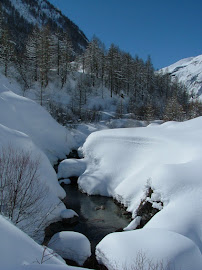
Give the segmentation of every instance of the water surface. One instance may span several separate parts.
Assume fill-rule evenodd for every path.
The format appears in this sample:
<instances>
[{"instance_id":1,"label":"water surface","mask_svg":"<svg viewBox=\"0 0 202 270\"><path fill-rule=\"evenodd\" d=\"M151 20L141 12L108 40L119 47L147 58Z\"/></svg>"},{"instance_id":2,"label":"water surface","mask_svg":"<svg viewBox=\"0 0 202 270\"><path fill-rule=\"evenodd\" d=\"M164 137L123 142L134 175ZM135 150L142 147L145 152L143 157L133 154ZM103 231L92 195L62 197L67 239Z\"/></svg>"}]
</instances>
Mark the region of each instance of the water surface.
<instances>
[{"instance_id":1,"label":"water surface","mask_svg":"<svg viewBox=\"0 0 202 270\"><path fill-rule=\"evenodd\" d=\"M108 234L117 230L125 227L129 224L130 220L126 214L125 210L121 208L116 204L114 202L112 198L100 196L89 196L79 191L77 185L65 185L64 188L67 194L64 202L67 208L76 211L79 216L79 223L73 226L69 226L66 230L74 231L79 232L85 235L91 242L92 250L94 250L95 246ZM105 209L99 209L103 207Z\"/></svg>"}]
</instances>

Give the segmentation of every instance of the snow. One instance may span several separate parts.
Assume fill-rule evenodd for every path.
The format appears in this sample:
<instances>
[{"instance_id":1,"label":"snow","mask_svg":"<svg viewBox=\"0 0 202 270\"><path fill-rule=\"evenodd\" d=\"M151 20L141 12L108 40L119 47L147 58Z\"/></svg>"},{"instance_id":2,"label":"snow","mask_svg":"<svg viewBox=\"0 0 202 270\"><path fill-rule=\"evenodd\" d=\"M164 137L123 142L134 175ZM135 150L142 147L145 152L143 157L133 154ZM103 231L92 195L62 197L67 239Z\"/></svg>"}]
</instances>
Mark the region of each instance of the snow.
<instances>
[{"instance_id":1,"label":"snow","mask_svg":"<svg viewBox=\"0 0 202 270\"><path fill-rule=\"evenodd\" d=\"M105 265L110 270L135 269L150 269L149 266L153 269L166 269L167 265L171 267L168 269L200 270L202 265L202 257L199 249L191 240L177 233L161 229L142 229L133 231L118 233L113 233L106 236L96 247L96 255L98 262ZM155 267L158 263L159 267L162 262L164 268Z\"/></svg>"},{"instance_id":2,"label":"snow","mask_svg":"<svg viewBox=\"0 0 202 270\"><path fill-rule=\"evenodd\" d=\"M0 77L0 147L11 147L20 151L29 152L32 160L39 160L39 168L38 172L40 177L40 185L47 187L46 197L44 199L43 206L37 218L38 222L37 223L33 222L33 226L26 232L40 242L43 238L43 232L44 226L49 224L52 222L60 220L60 212L66 208L60 199L64 198L66 194L64 190L60 186L58 182L57 176L51 164L55 163L59 159L65 158L66 156L75 145L74 139L68 130L58 124L45 109L33 101L18 95L9 89L11 89L20 93L20 87L14 80L6 78L2 75ZM32 235L32 230L34 231L42 220L44 223L37 235ZM25 228L25 223L21 225ZM23 227L19 224L20 228Z\"/></svg>"},{"instance_id":3,"label":"snow","mask_svg":"<svg viewBox=\"0 0 202 270\"><path fill-rule=\"evenodd\" d=\"M171 75L174 79L176 78L187 86L190 93L193 91L193 93L199 96L202 95L202 55L199 55L199 56L183 59L167 67L160 70L160 72L166 73L170 73Z\"/></svg>"},{"instance_id":4,"label":"snow","mask_svg":"<svg viewBox=\"0 0 202 270\"><path fill-rule=\"evenodd\" d=\"M65 207L59 198L64 198L66 194L65 193L58 183L56 174L48 159L45 154L36 147L30 138L26 135L22 133L15 130L10 129L0 124L0 147L11 147L20 151L27 151L31 156L32 160L40 159L38 172L39 176L39 183L42 187L46 186L46 195L43 201L43 207L41 207L41 213L38 213L37 221L35 224L34 219L33 224L27 232L31 235L33 229L33 232L46 216L46 220L44 220L45 224L48 224L49 222L58 220L61 212ZM39 232L39 236L38 234L36 238L42 240L43 236L43 232ZM38 187L40 192L40 185L39 187ZM24 223L22 225L24 228ZM33 216L31 218L33 219Z\"/></svg>"},{"instance_id":5,"label":"snow","mask_svg":"<svg viewBox=\"0 0 202 270\"><path fill-rule=\"evenodd\" d=\"M168 122L161 125L151 125L147 127L106 130L93 133L88 137L82 149L87 166L85 171L78 179L79 188L89 194L98 194L113 197L126 206L128 211L132 212L134 220L137 216L136 212L142 200L146 198L146 192L150 186L154 193L151 198L153 205L161 210L146 224L145 228L155 228L178 233L192 240L198 248L202 251L202 211L201 207L202 203L202 184L201 180L202 170L202 116L182 123L172 122ZM163 208L159 201L159 200L163 203Z\"/></svg>"},{"instance_id":6,"label":"snow","mask_svg":"<svg viewBox=\"0 0 202 270\"><path fill-rule=\"evenodd\" d=\"M14 268L4 268L4 270L15 270L13 269L18 270L85 270L83 269L88 270L88 268L75 267L71 266L63 265L47 265L41 264L43 265L39 264L41 265L32 265L18 266Z\"/></svg>"},{"instance_id":7,"label":"snow","mask_svg":"<svg viewBox=\"0 0 202 270\"><path fill-rule=\"evenodd\" d=\"M138 215L135 219L130 222L128 226L123 229L125 231L130 231L135 229L138 228L136 227L140 225L141 217L139 216Z\"/></svg>"},{"instance_id":8,"label":"snow","mask_svg":"<svg viewBox=\"0 0 202 270\"><path fill-rule=\"evenodd\" d=\"M40 264L38 265L27 265L19 266L15 266L15 268L11 267L12 268L8 267L4 268L4 270L15 270L13 269L18 270L82 270L86 269L84 270L90 270L87 268L76 267L64 265L59 265L53 264L55 265L48 265Z\"/></svg>"},{"instance_id":9,"label":"snow","mask_svg":"<svg viewBox=\"0 0 202 270\"><path fill-rule=\"evenodd\" d=\"M74 210L70 209L66 209L62 211L61 214L61 218L64 219L68 219L74 217L74 216L78 216L78 215Z\"/></svg>"},{"instance_id":10,"label":"snow","mask_svg":"<svg viewBox=\"0 0 202 270\"><path fill-rule=\"evenodd\" d=\"M58 179L63 178L67 178L73 176L79 176L85 171L86 167L85 161L82 159L65 159L59 164L58 169Z\"/></svg>"},{"instance_id":11,"label":"snow","mask_svg":"<svg viewBox=\"0 0 202 270\"><path fill-rule=\"evenodd\" d=\"M44 247L40 246L33 240L23 232L16 227L11 223L0 215L0 248L1 252L0 259L0 268L5 269L9 268L11 269L15 269L19 266L24 265L34 264L38 264L37 261L41 261L44 250ZM46 254L49 260L43 263L46 264L65 265L62 261L55 256L49 255L49 251L47 249Z\"/></svg>"},{"instance_id":12,"label":"snow","mask_svg":"<svg viewBox=\"0 0 202 270\"><path fill-rule=\"evenodd\" d=\"M43 0L38 0L38 7L36 6L32 6L32 9L37 13L39 13L39 15L36 19L35 17L30 10L30 5L25 2L21 0L10 0L10 1L15 8L24 19L28 22L35 25L42 26L44 23L43 19L45 14L48 17L47 20L50 18L55 21L58 24L59 28L61 25L59 21L60 18L61 20L61 14L57 10L50 7L49 3L48 3ZM40 13L39 11L40 8Z\"/></svg>"},{"instance_id":13,"label":"snow","mask_svg":"<svg viewBox=\"0 0 202 270\"><path fill-rule=\"evenodd\" d=\"M56 270L80 270L84 268L67 266L62 258L51 250L40 245L19 229L10 222L0 215L0 253L1 251L0 260L0 268L6 270L40 270L42 269L47 270L51 269ZM43 253L46 256L43 260Z\"/></svg>"},{"instance_id":14,"label":"snow","mask_svg":"<svg viewBox=\"0 0 202 270\"><path fill-rule=\"evenodd\" d=\"M91 256L91 248L89 240L82 234L76 232L66 231L64 232L60 232L54 235L49 242L48 247L52 249L60 255L65 259L67 259L72 260L76 262L81 266L85 262L87 258Z\"/></svg>"},{"instance_id":15,"label":"snow","mask_svg":"<svg viewBox=\"0 0 202 270\"><path fill-rule=\"evenodd\" d=\"M0 123L12 129L17 130L24 133L28 135L32 140L47 156L52 163L56 162L58 158L62 159L66 157L64 156L69 153L71 148L74 147L75 142L69 131L63 127L56 122L45 109L33 101L29 99L20 96L14 93L8 89L7 84L3 83L7 80L2 76L0 82Z\"/></svg>"},{"instance_id":16,"label":"snow","mask_svg":"<svg viewBox=\"0 0 202 270\"><path fill-rule=\"evenodd\" d=\"M60 185L63 184L67 185L70 184L71 184L71 180L69 179L63 179L58 181Z\"/></svg>"}]
</instances>

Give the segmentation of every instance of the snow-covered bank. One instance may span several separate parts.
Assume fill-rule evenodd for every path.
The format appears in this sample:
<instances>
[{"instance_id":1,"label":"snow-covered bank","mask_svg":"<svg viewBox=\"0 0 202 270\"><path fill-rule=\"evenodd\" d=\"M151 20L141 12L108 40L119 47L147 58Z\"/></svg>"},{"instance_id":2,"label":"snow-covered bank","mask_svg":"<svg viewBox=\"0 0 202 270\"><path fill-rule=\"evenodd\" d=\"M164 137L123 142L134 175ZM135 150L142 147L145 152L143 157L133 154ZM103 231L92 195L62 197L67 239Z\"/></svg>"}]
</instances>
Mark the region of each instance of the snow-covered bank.
<instances>
[{"instance_id":1,"label":"snow-covered bank","mask_svg":"<svg viewBox=\"0 0 202 270\"><path fill-rule=\"evenodd\" d=\"M132 232L114 233L107 236L99 243L96 249L96 255L99 263L104 264L110 270L135 269L167 269L172 270L176 269L191 270L200 270L202 265L202 259L200 251L196 245L189 239L179 234L169 231L161 229L141 229Z\"/></svg>"},{"instance_id":2,"label":"snow-covered bank","mask_svg":"<svg viewBox=\"0 0 202 270\"><path fill-rule=\"evenodd\" d=\"M74 140L70 132L55 121L50 115L50 114L32 100L22 97L9 90L9 84L8 79L1 75L0 80L0 148L6 152L8 148L12 149L13 153L27 153L33 162L38 162L37 174L39 179L39 184L38 188L39 194L41 189L46 189L46 193L43 199L43 204L40 209L40 213L36 214L37 222L31 214L29 221L33 223L28 230L23 222L18 224L20 228L26 228L26 232L33 236L33 233L40 224L40 228L34 237L40 242L43 238L43 227L51 222L59 220L61 211L65 209L64 204L59 200L65 197L65 192L59 185L56 174L50 162L54 163L59 158L65 158L68 153L75 144ZM13 82L10 86L14 88L16 86L19 91L17 83Z\"/></svg>"},{"instance_id":3,"label":"snow-covered bank","mask_svg":"<svg viewBox=\"0 0 202 270\"><path fill-rule=\"evenodd\" d=\"M62 258L55 253L50 249L48 249L39 245L28 236L17 228L11 223L0 215L0 239L1 237L0 246L1 253L0 260L0 268L6 270L40 270L42 269L47 270L51 269L56 270L78 270L83 268L67 266Z\"/></svg>"},{"instance_id":4,"label":"snow-covered bank","mask_svg":"<svg viewBox=\"0 0 202 270\"><path fill-rule=\"evenodd\" d=\"M21 97L9 90L12 86L17 91L21 92L16 83L10 84L8 79L0 75L0 154L9 157L8 153L12 153L10 166L15 159L15 154L24 155L28 157L31 162L30 165L37 164L37 170L36 174L37 184L37 190L31 190L38 195L42 189L44 197L40 198L40 204L36 205L31 205L31 212L25 221L24 219L17 225L39 242L43 241L45 227L51 223L62 219L63 211L67 211L65 206L60 199L64 198L66 194L64 190L59 185L56 174L50 162L54 163L59 158L63 159L75 145L74 139L68 131L57 123L43 108L34 102L26 98ZM28 236L0 215L0 248L1 252L0 261L0 268L5 270L40 269L65 269L70 270L83 268L71 267L68 266L51 251L39 245ZM31 195L27 186L23 184L19 191L22 196L27 193ZM2 200L2 191L1 194L1 213L5 214L4 209L6 206ZM1 188L2 184L2 167L1 170ZM18 197L19 203L23 197ZM18 208L17 204L16 213L19 213ZM26 197L29 202L29 195ZM8 172L12 168L8 167Z\"/></svg>"},{"instance_id":5,"label":"snow-covered bank","mask_svg":"<svg viewBox=\"0 0 202 270\"><path fill-rule=\"evenodd\" d=\"M56 162L58 158L62 159L66 157L65 156L75 144L74 140L70 132L55 121L46 110L32 100L22 97L16 94L9 90L7 81L2 75L0 82L0 102L0 123L12 129L17 130L24 133L28 135L37 146L47 155L49 159L52 163Z\"/></svg>"},{"instance_id":6,"label":"snow-covered bank","mask_svg":"<svg viewBox=\"0 0 202 270\"><path fill-rule=\"evenodd\" d=\"M64 265L64 262L63 262L55 256L52 256L52 250L46 251L46 256L44 259L43 256L44 248L36 243L28 236L17 228L11 223L5 219L0 215L0 239L1 237L0 248L1 252L0 267L2 269L6 269L10 267L16 267L22 265L37 264L42 261L45 264L51 264ZM47 257L49 259L45 261Z\"/></svg>"},{"instance_id":7,"label":"snow-covered bank","mask_svg":"<svg viewBox=\"0 0 202 270\"><path fill-rule=\"evenodd\" d=\"M202 135L202 116L195 119L180 123L174 122L168 122L159 126L155 125L151 125L145 128L107 130L96 132L90 135L82 148L87 168L85 172L80 176L78 181L80 188L89 194L98 194L115 197L119 201L125 205L135 218L137 209L141 202L146 196L147 188L151 187L153 191L152 196L154 200L163 202L163 209L150 220L145 227L145 229L157 228L178 233L192 240L198 248L202 251L202 212L201 208L202 202L202 184L201 180L202 170L202 143L201 139ZM166 247L166 238L164 244Z\"/></svg>"},{"instance_id":8,"label":"snow-covered bank","mask_svg":"<svg viewBox=\"0 0 202 270\"><path fill-rule=\"evenodd\" d=\"M65 197L65 193L58 183L56 174L48 159L44 153L36 146L28 136L22 133L15 130L10 129L0 124L0 146L1 150L7 151L7 149L11 148L14 154L19 152L20 153L27 153L33 161L37 160L41 161L39 163L37 175L38 175L38 185L37 189L39 194L42 189L42 204L40 208L40 212L36 213L33 207L33 213L30 217L26 222L31 223L28 228L23 220L17 225L21 228L24 228L30 235L39 241L43 241L43 231L44 227L52 221L56 221L60 219L60 215L61 211L65 209L64 204L59 200ZM47 193L43 194L43 189ZM20 191L23 192L23 190Z\"/></svg>"}]
</instances>

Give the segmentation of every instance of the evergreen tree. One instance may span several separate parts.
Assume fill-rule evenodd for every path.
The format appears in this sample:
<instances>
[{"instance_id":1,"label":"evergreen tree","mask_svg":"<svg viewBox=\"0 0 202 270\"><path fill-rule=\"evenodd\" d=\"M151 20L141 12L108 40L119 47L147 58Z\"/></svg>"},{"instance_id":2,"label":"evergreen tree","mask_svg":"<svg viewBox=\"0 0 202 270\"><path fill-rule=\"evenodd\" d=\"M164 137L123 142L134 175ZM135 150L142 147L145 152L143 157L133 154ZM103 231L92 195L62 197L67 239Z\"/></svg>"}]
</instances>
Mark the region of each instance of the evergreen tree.
<instances>
[{"instance_id":1,"label":"evergreen tree","mask_svg":"<svg viewBox=\"0 0 202 270\"><path fill-rule=\"evenodd\" d=\"M7 78L8 74L8 68L9 66L14 60L15 55L14 46L15 45L10 36L10 33L7 25L4 24L3 19L3 13L0 5L0 63L4 68L4 74Z\"/></svg>"},{"instance_id":2,"label":"evergreen tree","mask_svg":"<svg viewBox=\"0 0 202 270\"><path fill-rule=\"evenodd\" d=\"M184 111L182 105L180 105L178 101L176 96L172 96L168 101L165 108L164 116L164 120L169 121L175 120L176 121L180 121L184 120Z\"/></svg>"}]
</instances>

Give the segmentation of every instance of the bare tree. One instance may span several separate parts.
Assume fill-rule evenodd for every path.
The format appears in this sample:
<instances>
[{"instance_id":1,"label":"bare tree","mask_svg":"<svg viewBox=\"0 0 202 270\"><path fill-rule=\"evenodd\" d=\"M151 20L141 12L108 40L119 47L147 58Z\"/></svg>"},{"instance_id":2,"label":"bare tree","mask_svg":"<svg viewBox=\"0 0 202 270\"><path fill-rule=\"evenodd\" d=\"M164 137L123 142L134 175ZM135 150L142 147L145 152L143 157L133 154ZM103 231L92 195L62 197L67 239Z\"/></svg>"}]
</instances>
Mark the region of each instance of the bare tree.
<instances>
[{"instance_id":1,"label":"bare tree","mask_svg":"<svg viewBox=\"0 0 202 270\"><path fill-rule=\"evenodd\" d=\"M42 208L45 196L47 192L47 188L40 183L39 166L40 159L38 158L33 160L31 157L31 153L8 146L1 149L0 156L0 214L1 214L7 217L16 225L22 229L26 231L37 219Z\"/></svg>"}]
</instances>

